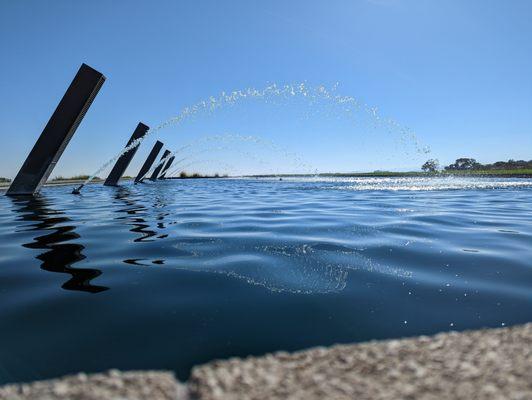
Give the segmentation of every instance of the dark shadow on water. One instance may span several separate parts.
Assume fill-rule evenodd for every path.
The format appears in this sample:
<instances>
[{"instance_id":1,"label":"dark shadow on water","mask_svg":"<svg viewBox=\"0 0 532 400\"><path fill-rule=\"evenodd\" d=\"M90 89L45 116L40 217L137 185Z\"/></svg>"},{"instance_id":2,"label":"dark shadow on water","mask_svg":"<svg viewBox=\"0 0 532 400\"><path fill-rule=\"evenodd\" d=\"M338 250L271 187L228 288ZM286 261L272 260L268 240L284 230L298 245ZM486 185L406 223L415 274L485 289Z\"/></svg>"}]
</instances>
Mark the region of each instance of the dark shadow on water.
<instances>
[{"instance_id":1,"label":"dark shadow on water","mask_svg":"<svg viewBox=\"0 0 532 400\"><path fill-rule=\"evenodd\" d=\"M63 243L81 239L80 235L75 232L76 227L71 219L65 216L63 212L52 209L44 196L28 198L12 198L15 212L20 214L19 220L33 222L29 226L24 224L18 231L28 232L35 231L43 231L44 234L34 237L32 242L23 244L25 248L47 250L35 257L41 261L41 269L51 272L68 274L72 276L61 287L66 290L81 291L91 293L98 293L108 290L108 287L91 284L91 281L101 275L102 271L90 268L73 268L74 264L87 258L83 254L84 246L77 243Z\"/></svg>"}]
</instances>

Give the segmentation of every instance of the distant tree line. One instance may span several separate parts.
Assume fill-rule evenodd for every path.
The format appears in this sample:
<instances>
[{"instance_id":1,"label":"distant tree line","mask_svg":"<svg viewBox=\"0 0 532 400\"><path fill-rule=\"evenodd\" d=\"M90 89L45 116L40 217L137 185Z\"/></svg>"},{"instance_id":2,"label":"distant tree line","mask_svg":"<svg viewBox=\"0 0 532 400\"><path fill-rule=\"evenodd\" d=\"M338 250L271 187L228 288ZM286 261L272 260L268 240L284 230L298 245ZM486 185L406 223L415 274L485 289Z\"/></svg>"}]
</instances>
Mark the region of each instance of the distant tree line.
<instances>
[{"instance_id":1,"label":"distant tree line","mask_svg":"<svg viewBox=\"0 0 532 400\"><path fill-rule=\"evenodd\" d=\"M52 180L52 182L67 181L75 180L78 181L85 180L89 178L89 175L77 175L70 177L65 177L60 175L55 177ZM96 181L97 181L101 180L101 178L97 176L92 179Z\"/></svg>"},{"instance_id":2,"label":"distant tree line","mask_svg":"<svg viewBox=\"0 0 532 400\"><path fill-rule=\"evenodd\" d=\"M449 165L445 167L445 170L451 170L449 171L458 170L509 170L528 169L532 169L532 160L527 161L523 160L516 160L500 161L490 164L482 164L478 162L472 158L458 158L454 163Z\"/></svg>"},{"instance_id":3,"label":"distant tree line","mask_svg":"<svg viewBox=\"0 0 532 400\"><path fill-rule=\"evenodd\" d=\"M224 176L223 174L223 176L217 173L213 175L204 175L197 173L192 173L190 174L185 171L181 171L179 175L179 178L183 179L194 178L216 178L227 177L226 173Z\"/></svg>"},{"instance_id":4,"label":"distant tree line","mask_svg":"<svg viewBox=\"0 0 532 400\"><path fill-rule=\"evenodd\" d=\"M11 180L7 178L1 177L0 178L0 183L7 183L11 182Z\"/></svg>"},{"instance_id":5,"label":"distant tree line","mask_svg":"<svg viewBox=\"0 0 532 400\"><path fill-rule=\"evenodd\" d=\"M516 160L500 161L490 164L482 164L473 158L467 158L459 158L453 163L444 167L444 171L463 171L486 170L509 170L532 169L532 160L527 161L523 160ZM421 169L426 172L435 172L440 169L438 160L432 159L424 163Z\"/></svg>"}]
</instances>

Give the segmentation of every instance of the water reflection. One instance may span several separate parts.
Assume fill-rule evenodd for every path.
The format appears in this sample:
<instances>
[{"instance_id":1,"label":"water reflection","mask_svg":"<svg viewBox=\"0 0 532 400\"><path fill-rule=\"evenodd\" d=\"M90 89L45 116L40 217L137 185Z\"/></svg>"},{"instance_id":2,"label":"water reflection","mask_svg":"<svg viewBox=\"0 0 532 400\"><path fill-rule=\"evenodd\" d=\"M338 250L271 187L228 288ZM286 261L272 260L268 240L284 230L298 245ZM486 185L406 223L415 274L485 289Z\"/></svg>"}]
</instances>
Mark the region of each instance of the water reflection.
<instances>
[{"instance_id":1,"label":"water reflection","mask_svg":"<svg viewBox=\"0 0 532 400\"><path fill-rule=\"evenodd\" d=\"M168 234L159 234L154 228L150 229L150 223L143 217L151 211L147 207L141 204L137 201L137 197L128 187L119 187L114 196L115 200L120 203L120 208L116 209L116 213L125 214L115 217L116 220L124 221L125 224L131 226L129 231L141 236L133 239L133 242L153 242L157 239L164 239L168 237ZM130 258L122 260L126 264L140 266L149 266L150 262L143 258ZM165 229L164 219L170 214L167 212L159 212L155 218L157 229ZM162 201L158 200L153 204L152 209L164 208L167 204ZM163 265L165 260L155 260L150 263L155 264Z\"/></svg>"},{"instance_id":2,"label":"water reflection","mask_svg":"<svg viewBox=\"0 0 532 400\"><path fill-rule=\"evenodd\" d=\"M167 228L165 220L171 213L163 211L168 204L168 200L163 198L157 198L150 208L138 203L147 199L134 194L129 188L122 186L117 189L114 199L127 207L122 207L116 210L116 212L125 214L114 218L117 220L123 220L128 225L133 226L129 231L140 235L140 237L135 238L133 242L152 242L158 239L164 239L168 237L168 234L160 234L150 226L150 224L143 216L155 210L161 209L154 218L156 222L156 229L161 230ZM136 264L132 262L130 264Z\"/></svg>"},{"instance_id":3,"label":"water reflection","mask_svg":"<svg viewBox=\"0 0 532 400\"><path fill-rule=\"evenodd\" d=\"M86 258L82 251L86 248L78 243L63 243L81 239L80 235L75 232L76 227L71 219L65 216L63 212L51 208L46 198L41 196L29 198L12 198L15 212L20 214L19 221L30 221L31 225L23 224L18 225L18 232L43 231L44 234L34 237L33 241L22 245L27 248L47 250L35 257L41 261L41 269L51 272L68 274L72 277L62 285L62 289L97 293L108 290L108 287L91 284L91 281L101 275L102 271L90 268L74 268L73 265Z\"/></svg>"},{"instance_id":4,"label":"water reflection","mask_svg":"<svg viewBox=\"0 0 532 400\"><path fill-rule=\"evenodd\" d=\"M129 189L124 187L119 187L114 197L115 199L124 204L127 207L117 209L116 212L126 214L114 218L117 220L125 220L127 224L132 226L130 231L141 236L134 239L134 242L149 242L154 241L153 237L157 234L154 230L146 229L151 227L142 216L147 212L147 207L139 204L134 201Z\"/></svg>"}]
</instances>

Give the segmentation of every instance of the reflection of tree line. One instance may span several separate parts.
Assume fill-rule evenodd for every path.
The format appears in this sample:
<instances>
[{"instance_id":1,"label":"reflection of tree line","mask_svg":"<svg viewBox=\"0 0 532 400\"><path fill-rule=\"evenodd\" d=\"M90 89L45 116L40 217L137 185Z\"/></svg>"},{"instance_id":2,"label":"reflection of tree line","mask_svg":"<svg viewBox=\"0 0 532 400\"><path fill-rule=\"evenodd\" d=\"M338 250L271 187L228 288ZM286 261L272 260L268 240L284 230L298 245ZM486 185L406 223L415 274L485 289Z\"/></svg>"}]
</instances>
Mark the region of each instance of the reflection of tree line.
<instances>
[{"instance_id":1,"label":"reflection of tree line","mask_svg":"<svg viewBox=\"0 0 532 400\"><path fill-rule=\"evenodd\" d=\"M78 243L66 243L74 240L79 241L82 237L75 231L76 227L73 220L60 211L54 210L44 196L31 198L12 198L17 211L21 215L19 220L33 222L30 226L24 225L20 226L20 231L41 231L45 234L34 237L32 242L22 245L27 248L47 250L35 257L42 261L41 268L46 271L60 273L70 274L71 278L62 285L62 289L97 293L110 289L104 286L93 285L91 281L102 274L102 270L91 268L78 268L73 265L87 258L82 252L86 247ZM129 231L141 236L134 239L134 242L145 242L152 241L156 238L163 238L168 235L159 235L153 230L147 229L151 227L141 215L148 208L138 204L130 198L130 192L125 188L120 188L115 195L115 199L125 204L126 208L120 209L116 212L125 214L114 218L118 220L125 220L131 227ZM160 213L157 217L157 227L161 229L165 227L163 221L167 213ZM125 263L143 265L133 260L124 260Z\"/></svg>"}]
</instances>

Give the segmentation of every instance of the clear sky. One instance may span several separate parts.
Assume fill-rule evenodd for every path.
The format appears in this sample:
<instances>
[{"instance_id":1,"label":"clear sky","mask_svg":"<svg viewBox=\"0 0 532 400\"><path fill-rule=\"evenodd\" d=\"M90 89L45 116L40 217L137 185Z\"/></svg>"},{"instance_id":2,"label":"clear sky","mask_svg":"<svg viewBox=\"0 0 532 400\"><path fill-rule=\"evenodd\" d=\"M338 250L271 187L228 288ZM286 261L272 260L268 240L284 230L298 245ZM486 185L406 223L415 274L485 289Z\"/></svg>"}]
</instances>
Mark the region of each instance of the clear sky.
<instances>
[{"instance_id":1,"label":"clear sky","mask_svg":"<svg viewBox=\"0 0 532 400\"><path fill-rule=\"evenodd\" d=\"M414 130L422 146L430 146L431 154L416 154L410 141L372 122L372 117L362 110L350 116L326 105L306 105L301 99L277 104L248 101L164 129L143 143L127 173L135 174L157 137L173 150L196 139L217 135L253 135L277 144L273 146L236 140L201 142L182 153L202 172L302 172L294 152L319 172L418 168L426 158L437 158L445 165L462 156L471 156L482 162L512 159L532 159L532 2L527 0L432 0L328 0L138 1L0 0L0 140L0 176L14 177L82 61L103 72L107 79L52 176L91 173L120 150L140 120L153 127L177 114L185 107L221 93L249 87L262 88L274 82L281 85L302 82L310 86L338 84L337 92L378 108L378 113Z\"/></svg>"}]
</instances>

